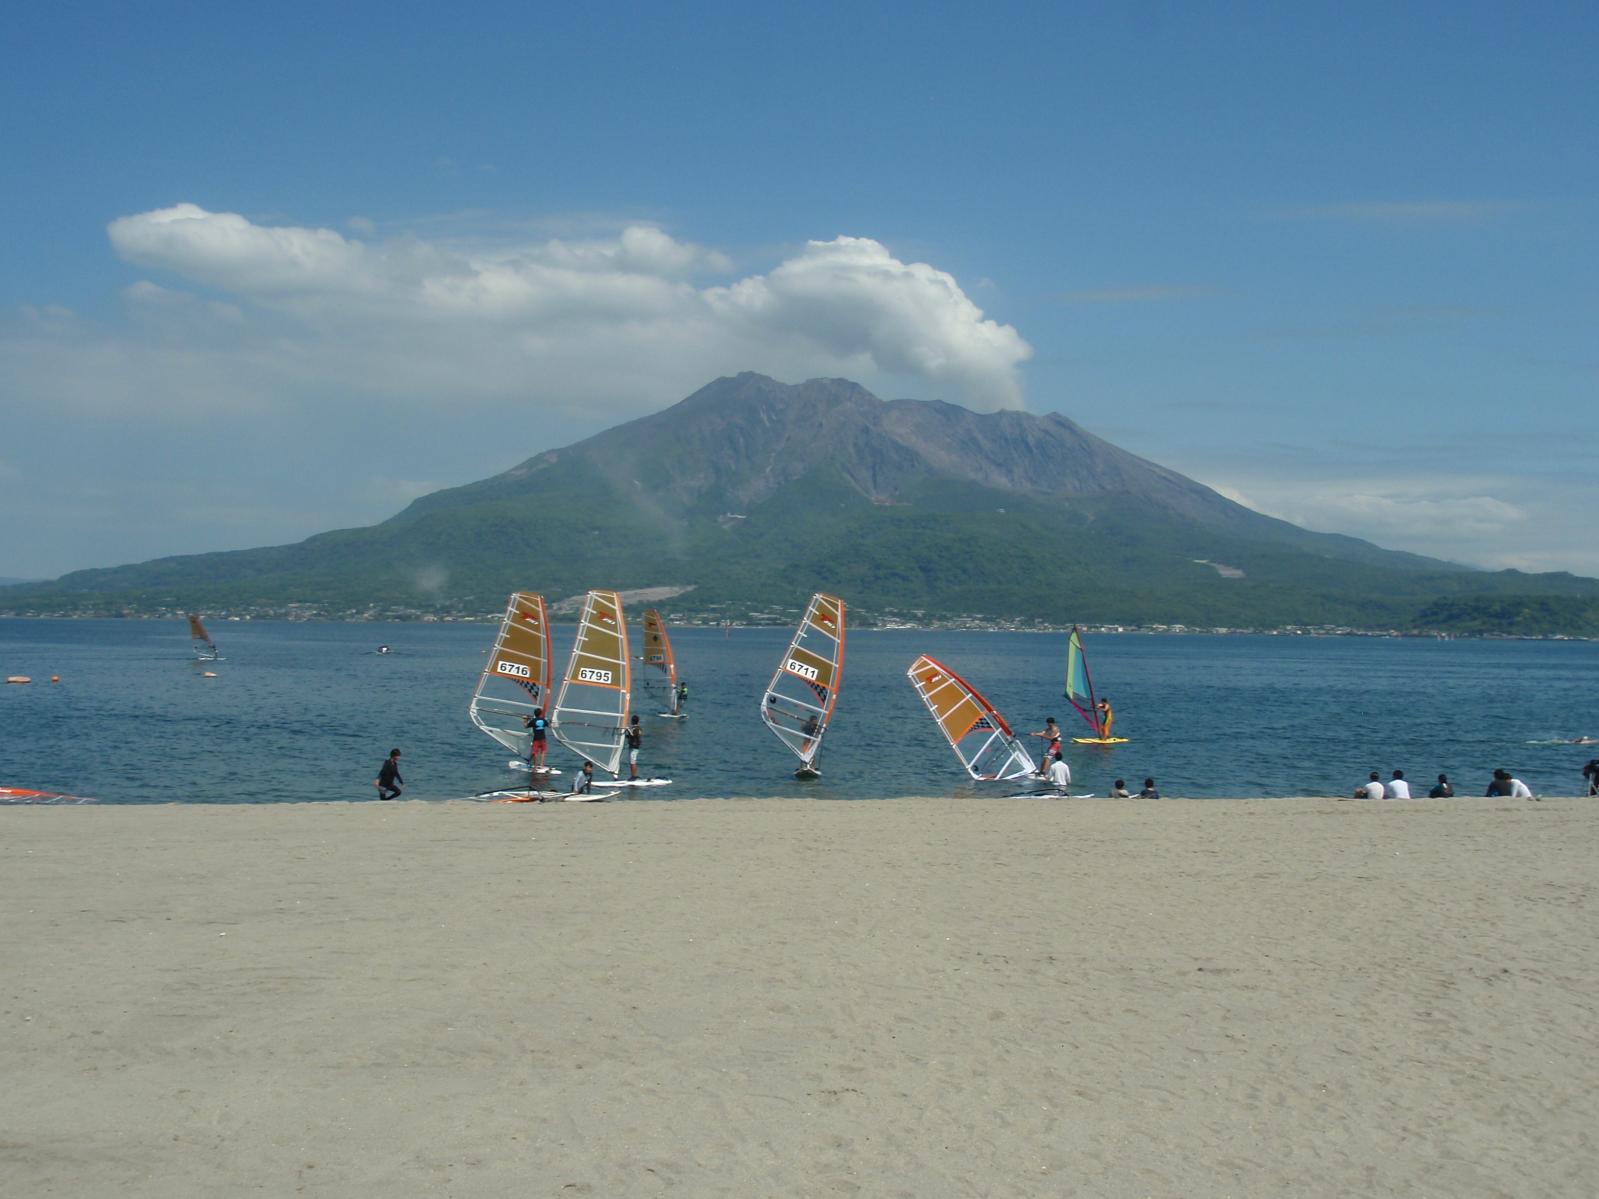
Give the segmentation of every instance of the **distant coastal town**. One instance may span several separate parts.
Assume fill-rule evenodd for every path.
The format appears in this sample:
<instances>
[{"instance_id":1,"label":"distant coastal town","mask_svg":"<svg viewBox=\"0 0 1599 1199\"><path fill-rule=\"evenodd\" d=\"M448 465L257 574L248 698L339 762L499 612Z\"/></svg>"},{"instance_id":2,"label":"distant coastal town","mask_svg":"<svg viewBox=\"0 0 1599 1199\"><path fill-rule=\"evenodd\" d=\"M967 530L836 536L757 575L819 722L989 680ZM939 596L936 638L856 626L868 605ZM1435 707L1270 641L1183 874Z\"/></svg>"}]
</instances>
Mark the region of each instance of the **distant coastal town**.
<instances>
[{"instance_id":1,"label":"distant coastal town","mask_svg":"<svg viewBox=\"0 0 1599 1199\"><path fill-rule=\"evenodd\" d=\"M1082 621L1065 623L1022 618L1001 618L972 614L939 615L888 608L877 610L855 607L850 610L851 622L858 629L1057 633L1076 627L1097 635L1172 635L1401 638L1426 640L1585 641L1596 639L1568 634L1528 634L1301 624L1268 627L1228 626L1173 622L1140 624ZM298 622L361 623L492 624L501 620L502 610L431 609L399 605L343 608L315 603L289 603L206 609L208 620L224 622L267 620ZM725 604L679 613L663 607L663 615L671 626L733 629L790 627L803 610L799 607L762 606L740 609ZM175 607L105 609L88 603L78 610L0 610L0 617L27 619L80 619L185 620L191 609ZM647 605L661 589L649 589L635 597L622 591L625 602ZM550 604L553 614L563 615L565 600Z\"/></svg>"}]
</instances>

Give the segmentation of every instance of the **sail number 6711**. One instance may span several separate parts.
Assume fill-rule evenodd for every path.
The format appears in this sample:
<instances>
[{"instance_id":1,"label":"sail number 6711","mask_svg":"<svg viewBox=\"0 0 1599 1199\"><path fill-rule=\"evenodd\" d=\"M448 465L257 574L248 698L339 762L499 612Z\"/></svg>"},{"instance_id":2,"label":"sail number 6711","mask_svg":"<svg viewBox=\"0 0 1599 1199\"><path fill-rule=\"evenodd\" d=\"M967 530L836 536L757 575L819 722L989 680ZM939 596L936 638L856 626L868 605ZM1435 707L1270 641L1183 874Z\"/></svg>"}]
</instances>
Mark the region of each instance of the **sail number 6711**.
<instances>
[{"instance_id":1,"label":"sail number 6711","mask_svg":"<svg viewBox=\"0 0 1599 1199\"><path fill-rule=\"evenodd\" d=\"M786 664L786 669L791 672L813 682L819 678L819 672L817 668L790 658Z\"/></svg>"}]
</instances>

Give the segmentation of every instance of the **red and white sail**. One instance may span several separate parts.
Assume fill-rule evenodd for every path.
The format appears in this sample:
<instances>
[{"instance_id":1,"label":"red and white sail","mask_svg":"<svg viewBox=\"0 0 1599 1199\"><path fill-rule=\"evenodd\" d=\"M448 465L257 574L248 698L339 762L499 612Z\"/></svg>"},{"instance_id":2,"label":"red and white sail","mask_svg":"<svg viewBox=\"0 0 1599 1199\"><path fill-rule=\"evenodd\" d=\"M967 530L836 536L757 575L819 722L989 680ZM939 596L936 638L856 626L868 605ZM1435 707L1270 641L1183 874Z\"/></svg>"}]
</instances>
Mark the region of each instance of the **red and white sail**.
<instances>
[{"instance_id":1,"label":"red and white sail","mask_svg":"<svg viewBox=\"0 0 1599 1199\"><path fill-rule=\"evenodd\" d=\"M984 781L1011 779L1033 774L1037 770L1030 754L1015 735L1001 714L967 681L931 656L921 655L906 673L947 741L973 779Z\"/></svg>"}]
</instances>

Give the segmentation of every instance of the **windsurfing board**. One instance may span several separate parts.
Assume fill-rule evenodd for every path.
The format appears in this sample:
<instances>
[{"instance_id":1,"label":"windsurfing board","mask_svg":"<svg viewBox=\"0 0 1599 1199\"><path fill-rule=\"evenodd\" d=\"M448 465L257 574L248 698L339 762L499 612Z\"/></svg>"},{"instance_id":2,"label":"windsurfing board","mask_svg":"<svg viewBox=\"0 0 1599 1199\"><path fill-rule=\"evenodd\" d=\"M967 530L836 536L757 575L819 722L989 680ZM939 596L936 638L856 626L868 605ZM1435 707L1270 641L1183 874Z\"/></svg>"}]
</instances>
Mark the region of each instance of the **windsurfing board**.
<instances>
[{"instance_id":1,"label":"windsurfing board","mask_svg":"<svg viewBox=\"0 0 1599 1199\"><path fill-rule=\"evenodd\" d=\"M1059 798L1086 799L1095 797L1093 793L1073 794L1067 794L1052 790L1023 792L1003 797L1009 799L1036 798Z\"/></svg>"},{"instance_id":2,"label":"windsurfing board","mask_svg":"<svg viewBox=\"0 0 1599 1199\"><path fill-rule=\"evenodd\" d=\"M546 767L536 771L526 759L510 759L507 764L509 769L552 775L558 775L562 773L559 769Z\"/></svg>"},{"instance_id":3,"label":"windsurfing board","mask_svg":"<svg viewBox=\"0 0 1599 1199\"><path fill-rule=\"evenodd\" d=\"M661 712L656 714L658 717L672 719L686 719L686 713Z\"/></svg>"},{"instance_id":4,"label":"windsurfing board","mask_svg":"<svg viewBox=\"0 0 1599 1199\"><path fill-rule=\"evenodd\" d=\"M652 787L670 785L673 780L656 778L640 778L638 779L616 779L603 784L608 787Z\"/></svg>"},{"instance_id":5,"label":"windsurfing board","mask_svg":"<svg viewBox=\"0 0 1599 1199\"><path fill-rule=\"evenodd\" d=\"M91 798L59 793L20 788L0 787L0 804L86 804L98 802Z\"/></svg>"},{"instance_id":6,"label":"windsurfing board","mask_svg":"<svg viewBox=\"0 0 1599 1199\"><path fill-rule=\"evenodd\" d=\"M532 790L526 791L503 790L484 793L471 797L479 801L498 803L577 802L597 802L614 798L620 793L615 791L594 791L583 793Z\"/></svg>"},{"instance_id":7,"label":"windsurfing board","mask_svg":"<svg viewBox=\"0 0 1599 1199\"><path fill-rule=\"evenodd\" d=\"M1122 737L1100 738L1075 737L1071 739L1075 744L1096 745L1114 745L1128 743L1130 739Z\"/></svg>"}]
</instances>

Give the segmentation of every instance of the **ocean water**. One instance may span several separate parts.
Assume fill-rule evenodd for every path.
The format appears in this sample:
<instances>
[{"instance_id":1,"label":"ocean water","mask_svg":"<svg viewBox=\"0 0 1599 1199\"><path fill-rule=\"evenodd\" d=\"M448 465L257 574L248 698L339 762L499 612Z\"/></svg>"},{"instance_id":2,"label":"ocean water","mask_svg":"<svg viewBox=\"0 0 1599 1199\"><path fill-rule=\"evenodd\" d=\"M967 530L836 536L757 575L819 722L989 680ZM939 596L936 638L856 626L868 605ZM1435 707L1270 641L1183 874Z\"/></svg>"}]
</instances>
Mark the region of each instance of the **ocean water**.
<instances>
[{"instance_id":1,"label":"ocean water","mask_svg":"<svg viewBox=\"0 0 1599 1199\"><path fill-rule=\"evenodd\" d=\"M371 782L390 747L401 747L406 799L452 799L517 784L505 751L470 725L465 707L496 630L490 625L221 622L211 627L226 660L196 665L183 622L0 619L0 675L31 674L31 686L0 686L0 785L73 793L115 803L376 800ZM1123 747L1068 747L1077 790L1104 795L1119 776L1135 791L1147 775L1169 796L1229 797L1349 794L1370 770L1402 768L1421 794L1439 772L1448 772L1461 794L1481 794L1493 767L1506 766L1545 794L1581 793L1580 768L1599 748L1557 743L1581 735L1599 736L1599 643L1123 634L1086 638L1096 689L1114 702ZM860 799L912 794L1003 795L1013 787L972 784L941 739L904 674L917 654L928 652L981 688L1018 731L1037 730L1053 714L1071 736L1088 732L1061 696L1066 637L1060 634L856 630L849 637L841 698L824 748L822 780L796 782L791 754L759 723L758 701L790 633L777 629L677 629L671 637L691 693L686 721L655 720L659 699L634 693L646 729L640 773L675 779L674 786L632 793L639 801L738 795ZM556 627L557 662L564 662L574 630ZM552 742L551 763L570 771L576 760Z\"/></svg>"}]
</instances>

